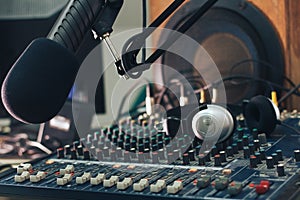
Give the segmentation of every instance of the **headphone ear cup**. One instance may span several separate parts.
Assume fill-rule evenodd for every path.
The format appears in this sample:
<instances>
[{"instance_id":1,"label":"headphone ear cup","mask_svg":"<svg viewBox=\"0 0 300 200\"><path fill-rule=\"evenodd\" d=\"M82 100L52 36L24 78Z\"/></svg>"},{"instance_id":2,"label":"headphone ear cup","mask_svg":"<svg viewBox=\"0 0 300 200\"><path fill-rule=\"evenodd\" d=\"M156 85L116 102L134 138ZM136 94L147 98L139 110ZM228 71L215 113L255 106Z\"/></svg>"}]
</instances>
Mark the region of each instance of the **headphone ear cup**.
<instances>
[{"instance_id":1,"label":"headphone ear cup","mask_svg":"<svg viewBox=\"0 0 300 200\"><path fill-rule=\"evenodd\" d=\"M254 97L249 101L245 107L244 112L244 114L248 128L251 130L255 128L260 132L264 133L269 134L273 132L276 126L277 122L277 116L274 104L271 101L271 100L264 96L260 95L255 97Z\"/></svg>"},{"instance_id":2,"label":"headphone ear cup","mask_svg":"<svg viewBox=\"0 0 300 200\"><path fill-rule=\"evenodd\" d=\"M208 138L209 140L213 139L217 139L218 144L219 143L223 142L230 138L235 129L235 119L233 115L228 108L226 108L220 105L213 104L209 104L208 106L207 104L207 109L201 110L193 115L192 122L192 126L193 132L196 136L198 138L201 140Z\"/></svg>"}]
</instances>

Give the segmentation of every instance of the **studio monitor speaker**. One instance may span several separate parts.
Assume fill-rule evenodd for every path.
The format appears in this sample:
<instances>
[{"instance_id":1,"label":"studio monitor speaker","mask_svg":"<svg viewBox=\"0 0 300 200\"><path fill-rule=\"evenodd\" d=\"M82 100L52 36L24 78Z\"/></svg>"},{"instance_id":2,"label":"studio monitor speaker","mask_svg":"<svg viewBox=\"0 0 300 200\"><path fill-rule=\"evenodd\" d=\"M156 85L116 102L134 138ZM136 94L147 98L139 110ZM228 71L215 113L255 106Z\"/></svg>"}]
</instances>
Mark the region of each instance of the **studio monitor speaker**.
<instances>
[{"instance_id":1,"label":"studio monitor speaker","mask_svg":"<svg viewBox=\"0 0 300 200\"><path fill-rule=\"evenodd\" d=\"M228 81L224 82L228 103L239 103L244 99L248 99L259 94L268 95L271 89L264 81L269 81L273 83L281 85L283 82L283 77L285 68L284 49L279 31L264 11L252 2L244 0L219 0L210 10L193 25L189 29L186 34L198 42L207 52L213 60L218 68L223 78L234 75L242 75L248 77L253 77L253 79ZM194 63L188 63L177 55L167 52L161 59L162 64L170 66L180 72L188 78L192 75L200 76L193 67L206 68L205 64L201 64L201 59L196 50L191 53L194 58ZM171 16L164 27L170 29L176 30L197 10L206 0L189 0ZM172 78L172 74L168 73L162 68L160 73L164 82L168 82ZM152 0L152 16L156 15L154 9L158 8L160 4L167 4ZM156 40L165 37L163 31Z\"/></svg>"}]
</instances>

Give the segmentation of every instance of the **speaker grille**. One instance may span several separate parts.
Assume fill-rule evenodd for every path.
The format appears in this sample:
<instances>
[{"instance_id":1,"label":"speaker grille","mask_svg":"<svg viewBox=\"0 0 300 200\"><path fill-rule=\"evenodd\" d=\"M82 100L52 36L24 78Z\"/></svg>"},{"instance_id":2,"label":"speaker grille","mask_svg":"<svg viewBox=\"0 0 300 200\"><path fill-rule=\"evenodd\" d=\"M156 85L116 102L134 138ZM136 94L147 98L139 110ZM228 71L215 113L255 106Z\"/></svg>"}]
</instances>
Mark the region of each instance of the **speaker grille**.
<instances>
[{"instance_id":1,"label":"speaker grille","mask_svg":"<svg viewBox=\"0 0 300 200\"><path fill-rule=\"evenodd\" d=\"M186 34L196 40L207 52L213 60L218 68L223 78L233 75L246 76L250 76L257 79L258 78L278 83L282 83L282 74L284 67L284 62L282 50L276 31L263 13L262 13L251 4L247 2L246 9L241 9L240 4L240 0L221 0L192 26L189 29ZM210 67L201 56L201 48L192 51L188 50L194 58L194 63L188 63L174 54L167 52L162 59L162 64L173 67L187 77L194 75L205 77L210 76L209 71L205 69ZM240 80L228 81L224 82L227 98L227 102L232 103L240 102L253 96L267 92L266 85L256 81ZM195 11L203 2L202 0L191 0L175 13L167 23L166 28L177 30ZM162 77L165 82L172 80L172 74L162 69ZM261 61L269 63L274 67L268 67L254 61ZM233 67L237 63L247 60L251 62L245 62L237 67ZM196 69L207 72L208 74L198 74ZM163 40L168 36L162 34ZM177 48L182 48L179 44Z\"/></svg>"}]
</instances>

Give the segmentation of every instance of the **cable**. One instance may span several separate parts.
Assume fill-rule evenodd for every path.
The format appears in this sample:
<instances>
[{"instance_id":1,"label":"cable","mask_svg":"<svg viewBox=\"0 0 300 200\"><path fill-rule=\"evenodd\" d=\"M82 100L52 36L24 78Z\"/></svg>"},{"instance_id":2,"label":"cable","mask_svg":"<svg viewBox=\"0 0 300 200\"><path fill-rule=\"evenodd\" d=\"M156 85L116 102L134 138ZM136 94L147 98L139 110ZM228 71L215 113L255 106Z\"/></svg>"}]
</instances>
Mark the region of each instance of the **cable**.
<instances>
[{"instance_id":1,"label":"cable","mask_svg":"<svg viewBox=\"0 0 300 200\"><path fill-rule=\"evenodd\" d=\"M279 98L278 104L279 104L284 101L298 90L300 86L300 84L298 85L293 88L280 99Z\"/></svg>"},{"instance_id":2,"label":"cable","mask_svg":"<svg viewBox=\"0 0 300 200\"><path fill-rule=\"evenodd\" d=\"M268 62L262 60L248 59L244 59L246 60L242 60L238 62L237 62L233 65L232 66L230 70L230 73L228 74L232 75L235 68L239 67L243 64L250 62L255 63L262 64L261 66L267 67L271 69L275 68L274 67L273 65ZM296 86L294 82L290 79L284 75L281 76L293 87L295 87Z\"/></svg>"},{"instance_id":3,"label":"cable","mask_svg":"<svg viewBox=\"0 0 300 200\"><path fill-rule=\"evenodd\" d=\"M170 83L167 88L166 86L159 94L158 99L157 97L157 102L158 104L162 104L163 97L165 96L169 88L176 84L178 84L178 82L180 82L185 79L189 82L181 83L184 85L194 83L200 84L203 82L192 79L187 79L184 77L182 78L181 78L175 81L178 81L176 82L170 82ZM201 85L202 88L205 85ZM169 96L168 94L168 99L170 99Z\"/></svg>"},{"instance_id":4,"label":"cable","mask_svg":"<svg viewBox=\"0 0 300 200\"><path fill-rule=\"evenodd\" d=\"M224 81L228 81L234 79L247 79L256 81L264 83L269 85L271 90L273 90L273 86L274 87L283 91L290 91L290 89L284 87L276 83L271 82L264 79L259 78L255 78L251 76L239 75L235 75L237 76L229 76L222 79L218 80L211 84L206 86L206 87L200 89L208 89L212 87L213 86L217 86L223 82ZM292 93L300 97L300 93L298 92L297 92ZM196 91L194 92L198 92L201 90L199 89Z\"/></svg>"},{"instance_id":5,"label":"cable","mask_svg":"<svg viewBox=\"0 0 300 200\"><path fill-rule=\"evenodd\" d=\"M300 134L300 131L297 129L291 126L286 123L282 122L281 124L280 122L280 125L289 129L298 134Z\"/></svg>"}]
</instances>

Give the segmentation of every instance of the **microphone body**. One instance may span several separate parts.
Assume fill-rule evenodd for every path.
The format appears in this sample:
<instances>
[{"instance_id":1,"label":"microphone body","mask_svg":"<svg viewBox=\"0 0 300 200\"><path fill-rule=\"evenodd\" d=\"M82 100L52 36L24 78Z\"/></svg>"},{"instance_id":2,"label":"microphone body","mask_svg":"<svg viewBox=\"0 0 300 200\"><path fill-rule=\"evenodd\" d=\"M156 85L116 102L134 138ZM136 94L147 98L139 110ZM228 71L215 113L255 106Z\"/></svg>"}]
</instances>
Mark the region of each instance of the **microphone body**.
<instances>
[{"instance_id":1,"label":"microphone body","mask_svg":"<svg viewBox=\"0 0 300 200\"><path fill-rule=\"evenodd\" d=\"M77 54L80 50L80 47L86 48L84 41L85 37L88 33L92 35L91 30L93 25L100 19L109 20L107 21L115 20L116 15L110 16L104 13L109 13L109 9L119 12L124 0L111 0L106 2L103 0L71 0L62 12L52 29L46 38L35 39L25 50L14 64L5 79L2 86L1 91L2 100L7 111L14 117L20 121L27 123L42 123L51 119L58 113L64 104L73 85L82 60ZM113 5L114 2L119 4L120 6L116 8L111 6L103 7L108 2Z\"/></svg>"}]
</instances>

